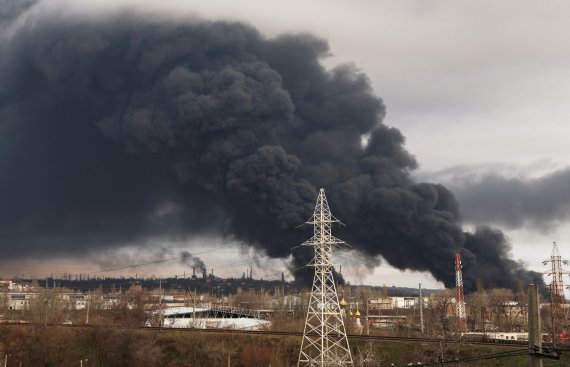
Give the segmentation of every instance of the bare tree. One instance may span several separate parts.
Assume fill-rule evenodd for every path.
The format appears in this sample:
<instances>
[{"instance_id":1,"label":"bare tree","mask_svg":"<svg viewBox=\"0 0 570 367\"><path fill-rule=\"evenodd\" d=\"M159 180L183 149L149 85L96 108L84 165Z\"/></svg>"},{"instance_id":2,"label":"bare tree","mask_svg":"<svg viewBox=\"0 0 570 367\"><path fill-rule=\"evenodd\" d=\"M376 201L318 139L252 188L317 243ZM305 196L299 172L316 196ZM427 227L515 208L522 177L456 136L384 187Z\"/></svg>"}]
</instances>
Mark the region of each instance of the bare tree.
<instances>
[{"instance_id":1,"label":"bare tree","mask_svg":"<svg viewBox=\"0 0 570 367\"><path fill-rule=\"evenodd\" d=\"M424 320L426 324L426 330L430 331L432 335L440 335L444 336L449 329L450 323L448 317L453 315L452 299L454 294L452 290L444 290L442 291L431 295L425 309Z\"/></svg>"},{"instance_id":2,"label":"bare tree","mask_svg":"<svg viewBox=\"0 0 570 367\"><path fill-rule=\"evenodd\" d=\"M501 329L506 331L510 331L512 330L514 307L517 304L514 300L514 295L512 290L508 289L497 288L489 290L489 300L490 314L495 325Z\"/></svg>"},{"instance_id":3,"label":"bare tree","mask_svg":"<svg viewBox=\"0 0 570 367\"><path fill-rule=\"evenodd\" d=\"M477 331L485 331L489 306L489 298L487 292L483 290L479 290L473 293L472 293L466 297L466 309L468 318L471 322L470 329Z\"/></svg>"},{"instance_id":4,"label":"bare tree","mask_svg":"<svg viewBox=\"0 0 570 367\"><path fill-rule=\"evenodd\" d=\"M354 362L355 366L360 367L365 367L378 366L382 361L377 352L372 341L366 341L365 343L360 345L359 347L355 348L354 355Z\"/></svg>"}]
</instances>

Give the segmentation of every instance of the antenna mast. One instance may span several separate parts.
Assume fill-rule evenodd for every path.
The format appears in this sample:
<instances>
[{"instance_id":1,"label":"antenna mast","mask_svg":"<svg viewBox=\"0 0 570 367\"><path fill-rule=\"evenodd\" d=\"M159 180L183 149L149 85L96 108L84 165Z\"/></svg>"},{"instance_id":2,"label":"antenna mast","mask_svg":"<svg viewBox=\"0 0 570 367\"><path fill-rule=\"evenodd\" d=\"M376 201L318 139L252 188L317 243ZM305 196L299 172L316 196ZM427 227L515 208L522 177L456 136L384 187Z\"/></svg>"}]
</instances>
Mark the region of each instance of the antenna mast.
<instances>
[{"instance_id":1,"label":"antenna mast","mask_svg":"<svg viewBox=\"0 0 570 367\"><path fill-rule=\"evenodd\" d=\"M314 247L315 255L309 266L313 266L315 270L313 283L304 330L303 338L297 366L353 366L353 362L342 316L333 276L332 250L333 246L339 247L348 245L331 234L331 223L341 223L331 214L325 194L324 189L320 188L314 213L311 219L305 223L314 225L314 235L301 245Z\"/></svg>"},{"instance_id":2,"label":"antenna mast","mask_svg":"<svg viewBox=\"0 0 570 367\"><path fill-rule=\"evenodd\" d=\"M458 325L460 330L464 330L466 323L465 305L462 275L462 267L460 250L455 251L455 261L456 283L456 313L458 320Z\"/></svg>"}]
</instances>

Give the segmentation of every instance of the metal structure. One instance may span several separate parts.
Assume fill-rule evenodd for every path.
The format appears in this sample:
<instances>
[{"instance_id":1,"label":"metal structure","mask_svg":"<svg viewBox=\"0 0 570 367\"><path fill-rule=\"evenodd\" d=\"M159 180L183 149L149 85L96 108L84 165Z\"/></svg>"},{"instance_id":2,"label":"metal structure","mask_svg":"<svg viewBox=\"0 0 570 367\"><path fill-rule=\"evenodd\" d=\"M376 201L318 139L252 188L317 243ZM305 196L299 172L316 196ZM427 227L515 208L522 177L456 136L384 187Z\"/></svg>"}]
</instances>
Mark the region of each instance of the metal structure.
<instances>
[{"instance_id":1,"label":"metal structure","mask_svg":"<svg viewBox=\"0 0 570 367\"><path fill-rule=\"evenodd\" d=\"M543 265L551 264L551 270L544 273L552 277L550 286L551 306L551 327L553 338L553 344L556 345L558 337L557 332L562 328L567 328L567 308L561 305L567 304L564 293L563 274L570 274L569 272L562 268L562 265L568 265L569 262L561 257L557 244L554 241L550 259L544 260Z\"/></svg>"},{"instance_id":2,"label":"metal structure","mask_svg":"<svg viewBox=\"0 0 570 367\"><path fill-rule=\"evenodd\" d=\"M325 194L324 189L320 188L313 216L305 223L314 225L314 235L301 245L314 247L314 257L310 264L315 269L313 284L306 319L301 347L297 366L353 366L353 362L334 281L332 269L333 265L332 261L333 247L347 246L345 242L333 236L331 232L332 223L341 223L331 213Z\"/></svg>"},{"instance_id":3,"label":"metal structure","mask_svg":"<svg viewBox=\"0 0 570 367\"><path fill-rule=\"evenodd\" d=\"M460 329L464 328L466 324L465 304L464 297L463 283L462 276L462 272L461 255L459 249L455 253L455 261L456 283L456 315L458 319L458 325Z\"/></svg>"},{"instance_id":4,"label":"metal structure","mask_svg":"<svg viewBox=\"0 0 570 367\"><path fill-rule=\"evenodd\" d=\"M563 274L570 274L570 273L562 268L562 264L567 265L569 262L561 257L557 244L554 241L553 244L552 253L550 259L544 260L543 265L551 264L551 270L544 273L552 277L550 286L551 298L552 304L562 304L566 303L564 293Z\"/></svg>"}]
</instances>

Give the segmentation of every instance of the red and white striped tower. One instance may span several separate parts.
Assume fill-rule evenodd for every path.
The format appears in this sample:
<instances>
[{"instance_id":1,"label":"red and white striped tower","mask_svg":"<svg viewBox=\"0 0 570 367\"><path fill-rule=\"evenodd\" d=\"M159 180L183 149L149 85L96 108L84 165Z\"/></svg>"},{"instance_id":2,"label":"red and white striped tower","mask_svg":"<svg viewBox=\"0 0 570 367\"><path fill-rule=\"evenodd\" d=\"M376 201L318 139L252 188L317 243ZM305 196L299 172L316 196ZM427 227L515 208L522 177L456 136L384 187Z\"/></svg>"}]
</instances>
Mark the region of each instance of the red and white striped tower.
<instances>
[{"instance_id":1,"label":"red and white striped tower","mask_svg":"<svg viewBox=\"0 0 570 367\"><path fill-rule=\"evenodd\" d=\"M463 285L462 274L462 269L460 249L455 252L455 260L456 282L456 315L458 319L458 325L461 330L465 329L466 321L465 306Z\"/></svg>"}]
</instances>

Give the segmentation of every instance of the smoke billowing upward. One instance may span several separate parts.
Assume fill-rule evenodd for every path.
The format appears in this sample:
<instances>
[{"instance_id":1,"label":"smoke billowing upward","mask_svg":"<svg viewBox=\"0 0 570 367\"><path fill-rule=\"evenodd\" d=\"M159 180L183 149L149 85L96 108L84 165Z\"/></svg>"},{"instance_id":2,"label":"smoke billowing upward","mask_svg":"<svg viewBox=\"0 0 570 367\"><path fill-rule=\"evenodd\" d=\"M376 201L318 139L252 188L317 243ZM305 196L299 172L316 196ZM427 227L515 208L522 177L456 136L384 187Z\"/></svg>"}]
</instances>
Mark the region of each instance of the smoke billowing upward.
<instances>
[{"instance_id":1,"label":"smoke billowing upward","mask_svg":"<svg viewBox=\"0 0 570 367\"><path fill-rule=\"evenodd\" d=\"M207 270L206 266L202 259L196 256L193 256L190 252L185 250L181 254L182 257L181 261L192 269L194 273L193 274L194 276L196 271L200 274L204 274L208 271Z\"/></svg>"},{"instance_id":2,"label":"smoke billowing upward","mask_svg":"<svg viewBox=\"0 0 570 367\"><path fill-rule=\"evenodd\" d=\"M199 233L224 233L265 251L270 257L287 257L291 247L303 241L308 234L294 228L311 216L318 187L326 187L333 212L349 226L340 236L362 253L373 256L380 255L397 268L429 271L448 286L454 286L453 259L455 249L463 248L465 289L474 288L477 277L487 286L516 287L519 279L528 280L534 276L508 257L509 246L500 232L485 227L466 235L458 223L459 207L453 195L442 185L413 182L408 173L416 167L416 159L404 149L404 135L382 122L386 109L381 99L374 95L367 77L349 64L326 70L319 61L329 53L326 41L309 35L288 35L267 39L249 25L228 22L152 20L126 11L96 19L33 14L12 36L0 44L0 121L0 241L5 257L78 253L98 247L119 246L150 238L178 239ZM296 267L308 261L298 254Z\"/></svg>"}]
</instances>

